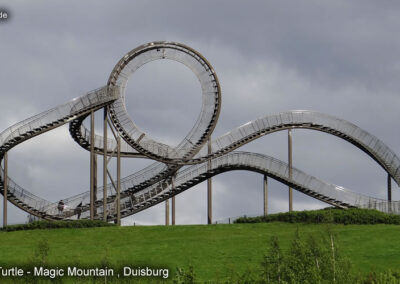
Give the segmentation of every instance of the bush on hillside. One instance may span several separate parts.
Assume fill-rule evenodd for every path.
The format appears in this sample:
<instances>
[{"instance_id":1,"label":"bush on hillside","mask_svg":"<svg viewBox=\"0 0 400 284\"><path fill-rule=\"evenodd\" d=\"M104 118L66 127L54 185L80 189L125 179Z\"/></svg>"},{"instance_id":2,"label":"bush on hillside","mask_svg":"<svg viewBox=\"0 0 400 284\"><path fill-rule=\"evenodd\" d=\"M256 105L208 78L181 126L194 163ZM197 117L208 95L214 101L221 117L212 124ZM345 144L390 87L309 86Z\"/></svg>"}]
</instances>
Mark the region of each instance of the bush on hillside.
<instances>
[{"instance_id":1,"label":"bush on hillside","mask_svg":"<svg viewBox=\"0 0 400 284\"><path fill-rule=\"evenodd\" d=\"M327 208L322 210L302 211L295 211L275 214L271 214L266 216L252 217L241 217L234 221L237 223L253 223L272 222L276 221L294 223L317 223L315 224L324 223L347 224L400 224L400 215L390 214L371 209L363 209L353 208L349 209Z\"/></svg>"},{"instance_id":2,"label":"bush on hillside","mask_svg":"<svg viewBox=\"0 0 400 284\"><path fill-rule=\"evenodd\" d=\"M97 227L114 226L114 224L109 223L99 220L85 220L63 221L49 221L37 221L30 223L24 224L10 225L4 228L0 229L2 231L6 231L6 232L23 230L46 229L69 228L82 228Z\"/></svg>"}]
</instances>

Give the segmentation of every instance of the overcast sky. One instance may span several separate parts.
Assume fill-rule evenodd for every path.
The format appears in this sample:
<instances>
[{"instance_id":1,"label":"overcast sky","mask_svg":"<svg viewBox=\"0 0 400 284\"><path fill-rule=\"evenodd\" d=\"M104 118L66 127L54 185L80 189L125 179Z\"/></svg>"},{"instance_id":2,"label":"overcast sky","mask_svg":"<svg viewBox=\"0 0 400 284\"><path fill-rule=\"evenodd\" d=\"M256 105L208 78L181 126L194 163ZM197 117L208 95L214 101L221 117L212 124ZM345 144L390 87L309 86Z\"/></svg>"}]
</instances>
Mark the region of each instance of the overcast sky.
<instances>
[{"instance_id":1,"label":"overcast sky","mask_svg":"<svg viewBox=\"0 0 400 284\"><path fill-rule=\"evenodd\" d=\"M217 72L222 88L222 111L213 137L217 137L233 128L264 115L298 109L307 109L331 114L352 122L379 138L396 152L400 153L399 132L400 78L400 3L395 1L226 1L0 1L0 8L9 11L10 19L0 22L0 129L105 85L112 68L125 53L143 43L160 40L177 41L193 47L207 58ZM190 130L197 118L201 105L201 90L196 78L184 65L169 61L156 61L146 65L133 74L128 85L127 106L132 119L145 131L167 143L178 143ZM65 126L17 146L10 151L10 175L22 186L45 199L56 201L89 189L89 154L73 142ZM320 179L380 198L386 198L386 174L371 158L351 144L330 135L308 130L293 130L294 166ZM262 214L262 175L235 170L213 178L214 220L246 214ZM206 184L203 183L177 196L177 224L206 223ZM263 153L287 161L287 132L279 132L262 138L242 148L247 151ZM287 186L270 180L270 213L288 210ZM124 223L160 224L164 223L164 205L161 204L124 220ZM327 205L299 193L294 194L294 210L321 208ZM143 168L149 161L130 160L123 162L123 173L127 175ZM9 223L25 222L27 214L9 205ZM400 199L398 187L393 185L394 199Z\"/></svg>"}]
</instances>

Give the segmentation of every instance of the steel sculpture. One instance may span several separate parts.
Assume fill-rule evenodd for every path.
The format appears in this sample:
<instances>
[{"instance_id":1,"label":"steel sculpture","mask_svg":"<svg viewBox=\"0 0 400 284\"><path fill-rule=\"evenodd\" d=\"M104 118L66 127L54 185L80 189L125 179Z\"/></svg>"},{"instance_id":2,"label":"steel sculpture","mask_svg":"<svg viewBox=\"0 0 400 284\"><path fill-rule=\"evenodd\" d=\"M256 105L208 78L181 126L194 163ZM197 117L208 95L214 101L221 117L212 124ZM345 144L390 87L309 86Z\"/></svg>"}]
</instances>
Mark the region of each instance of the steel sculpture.
<instances>
[{"instance_id":1,"label":"steel sculpture","mask_svg":"<svg viewBox=\"0 0 400 284\"><path fill-rule=\"evenodd\" d=\"M8 201L25 211L41 218L55 220L81 218L93 218L114 221L131 215L169 199L199 183L223 172L235 170L247 170L257 172L264 175L264 186L265 204L267 196L267 177L273 178L303 193L334 206L342 208L356 207L365 208L373 208L386 212L400 213L399 202L392 202L389 189L389 200L378 199L353 192L340 186L330 184L309 175L279 160L262 154L236 151L234 150L260 137L278 131L298 128L316 130L337 136L353 144L374 159L388 174L388 186L392 178L399 186L400 182L400 159L382 141L350 122L325 114L309 111L293 111L270 115L249 122L211 141L210 137L216 125L221 107L221 91L217 76L210 63L196 51L189 47L179 43L169 42L153 42L138 47L129 52L117 63L110 76L107 85L62 105L29 118L6 129L0 135L0 160L4 161L0 174L0 189L5 198L5 208ZM165 58L180 62L192 70L200 82L202 90L202 106L200 114L193 128L177 146L173 147L156 141L136 126L126 111L125 102L125 90L130 75L143 65L151 61ZM37 196L22 188L7 175L7 152L20 143L63 125L69 122L69 131L74 140L82 147L91 152L91 190L62 200L68 208L60 212L57 208L57 204ZM120 179L120 158L143 157L157 161L146 168ZM104 108L104 127L103 136L94 133L93 120L94 112ZM95 173L97 155L103 155L103 186L97 187ZM107 164L112 157L117 158L119 174L115 183L107 168ZM208 203L209 224L211 221L211 185L210 183ZM82 122L91 115L91 130L85 127ZM109 126L114 137L106 137Z\"/></svg>"}]
</instances>

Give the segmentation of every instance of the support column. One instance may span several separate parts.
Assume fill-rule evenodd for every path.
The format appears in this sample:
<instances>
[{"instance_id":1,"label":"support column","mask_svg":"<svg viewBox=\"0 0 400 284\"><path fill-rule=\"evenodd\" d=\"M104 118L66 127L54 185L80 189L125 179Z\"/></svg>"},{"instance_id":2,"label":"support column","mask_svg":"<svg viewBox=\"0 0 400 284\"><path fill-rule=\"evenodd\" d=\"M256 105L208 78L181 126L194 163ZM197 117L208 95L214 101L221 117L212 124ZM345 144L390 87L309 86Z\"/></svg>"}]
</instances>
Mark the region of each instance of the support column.
<instances>
[{"instance_id":1,"label":"support column","mask_svg":"<svg viewBox=\"0 0 400 284\"><path fill-rule=\"evenodd\" d=\"M264 216L267 216L268 214L268 176L266 175L264 175L263 185L264 201Z\"/></svg>"},{"instance_id":2,"label":"support column","mask_svg":"<svg viewBox=\"0 0 400 284\"><path fill-rule=\"evenodd\" d=\"M93 179L93 202L94 206L93 207L94 213L94 217L97 217L97 209L95 205L95 204L97 200L97 155L98 154L94 153L93 160L93 170L94 174Z\"/></svg>"},{"instance_id":3,"label":"support column","mask_svg":"<svg viewBox=\"0 0 400 284\"><path fill-rule=\"evenodd\" d=\"M107 107L105 107L104 110L104 117L103 138L103 166L103 221L107 223L107 158L108 160L107 153L107 133L108 129L107 118Z\"/></svg>"},{"instance_id":4,"label":"support column","mask_svg":"<svg viewBox=\"0 0 400 284\"><path fill-rule=\"evenodd\" d=\"M289 129L288 132L288 155L289 173L289 177L291 180L292 176L292 129ZM293 209L293 191L291 187L289 185L289 211L292 211Z\"/></svg>"},{"instance_id":5,"label":"support column","mask_svg":"<svg viewBox=\"0 0 400 284\"><path fill-rule=\"evenodd\" d=\"M121 180L121 139L118 135L117 142L117 194L116 199L117 205L116 203L117 215L117 225L120 226L121 224L121 213L120 200Z\"/></svg>"},{"instance_id":6,"label":"support column","mask_svg":"<svg viewBox=\"0 0 400 284\"><path fill-rule=\"evenodd\" d=\"M173 196L172 199L172 225L175 225L175 196ZM175 175L172 176L171 187L172 192L175 188Z\"/></svg>"},{"instance_id":7,"label":"support column","mask_svg":"<svg viewBox=\"0 0 400 284\"><path fill-rule=\"evenodd\" d=\"M208 224L212 224L212 179L210 176L207 181L207 201L208 219ZM208 152L209 156L212 152L211 143L211 136L208 141ZM211 159L209 159L208 162L208 170L211 170Z\"/></svg>"},{"instance_id":8,"label":"support column","mask_svg":"<svg viewBox=\"0 0 400 284\"><path fill-rule=\"evenodd\" d=\"M95 185L94 180L94 154L94 136L95 138L94 131L95 131L94 126L94 111L91 112L91 116L90 131L91 131L90 136L90 219L93 220L94 218L94 189Z\"/></svg>"},{"instance_id":9,"label":"support column","mask_svg":"<svg viewBox=\"0 0 400 284\"><path fill-rule=\"evenodd\" d=\"M168 198L165 202L165 225L168 226L169 224L169 200Z\"/></svg>"},{"instance_id":10,"label":"support column","mask_svg":"<svg viewBox=\"0 0 400 284\"><path fill-rule=\"evenodd\" d=\"M388 201L392 201L392 178L388 173Z\"/></svg>"},{"instance_id":11,"label":"support column","mask_svg":"<svg viewBox=\"0 0 400 284\"><path fill-rule=\"evenodd\" d=\"M8 155L7 151L4 155L4 167L3 186L3 193L4 191L3 200L3 228L7 226L7 213L8 189Z\"/></svg>"}]
</instances>

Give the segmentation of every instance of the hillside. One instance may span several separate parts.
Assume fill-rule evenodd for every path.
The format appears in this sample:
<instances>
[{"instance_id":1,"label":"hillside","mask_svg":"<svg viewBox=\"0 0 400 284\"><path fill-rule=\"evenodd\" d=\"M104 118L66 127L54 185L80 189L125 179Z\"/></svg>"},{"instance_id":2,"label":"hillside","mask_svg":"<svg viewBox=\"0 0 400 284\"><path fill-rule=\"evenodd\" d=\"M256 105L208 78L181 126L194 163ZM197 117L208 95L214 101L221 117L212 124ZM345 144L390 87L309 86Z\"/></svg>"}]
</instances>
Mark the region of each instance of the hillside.
<instances>
[{"instance_id":1,"label":"hillside","mask_svg":"<svg viewBox=\"0 0 400 284\"><path fill-rule=\"evenodd\" d=\"M355 272L383 271L400 267L400 243L398 239L400 232L400 225L356 225L296 224L272 222L274 223L247 224L179 226L113 227L70 229L36 230L0 233L0 265L9 267L13 265L21 266L34 258L34 252L38 250L39 243L45 241L48 245L48 256L45 260L48 266L63 266L77 264L81 266L98 266L102 263L107 263L109 267L116 266L146 266L169 268L172 275L178 267L186 269L192 264L198 280L224 279L233 273L242 273L246 271L258 271L263 255L267 251L271 237L277 235L283 250L287 250L297 228L301 236L325 234L328 225L335 233L340 251L351 260Z\"/></svg>"}]
</instances>

